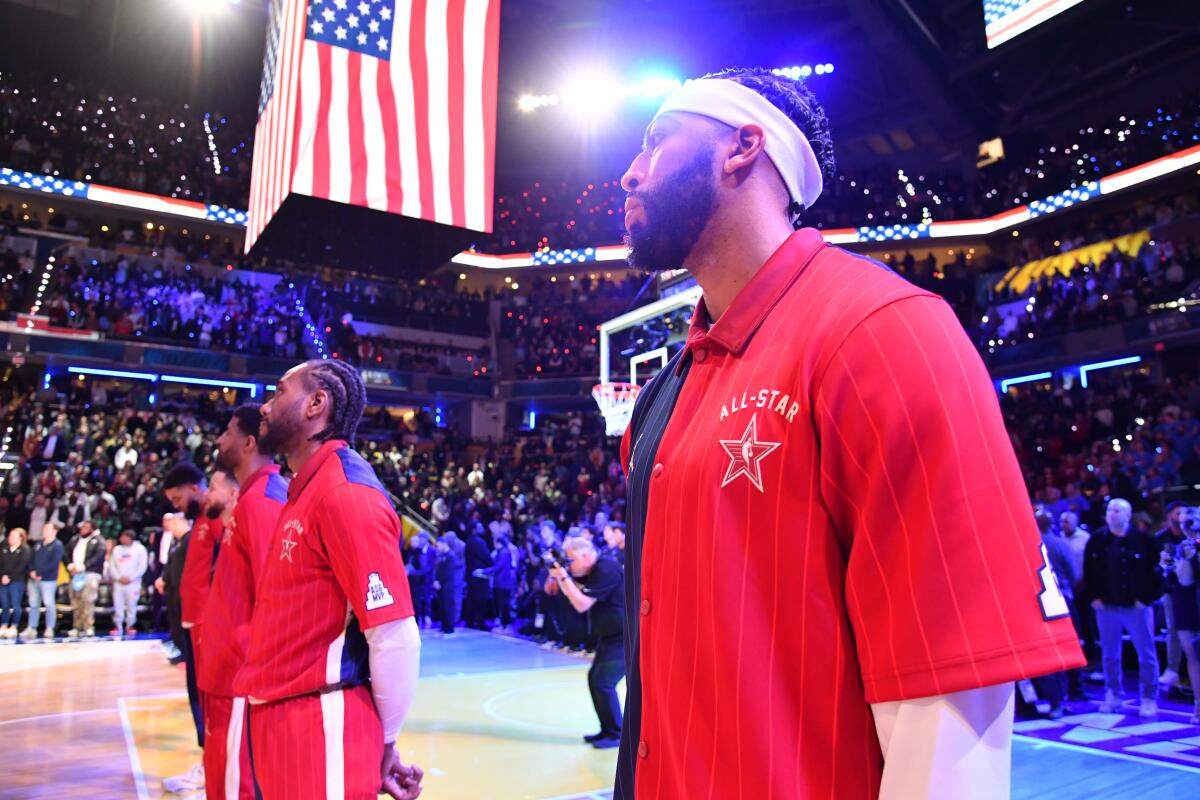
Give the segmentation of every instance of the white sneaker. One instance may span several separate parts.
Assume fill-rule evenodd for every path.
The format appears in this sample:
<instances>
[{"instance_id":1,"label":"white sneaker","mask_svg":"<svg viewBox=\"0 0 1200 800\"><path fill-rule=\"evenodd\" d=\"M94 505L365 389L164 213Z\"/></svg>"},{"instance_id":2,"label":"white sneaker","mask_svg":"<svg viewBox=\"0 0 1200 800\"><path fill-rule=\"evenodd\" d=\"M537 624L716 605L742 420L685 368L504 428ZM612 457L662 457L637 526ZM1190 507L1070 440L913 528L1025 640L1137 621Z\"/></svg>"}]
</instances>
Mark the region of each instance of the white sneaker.
<instances>
[{"instance_id":1,"label":"white sneaker","mask_svg":"<svg viewBox=\"0 0 1200 800\"><path fill-rule=\"evenodd\" d=\"M24 631L21 632L21 636L28 639L37 638L37 630L31 627L27 627Z\"/></svg>"},{"instance_id":2,"label":"white sneaker","mask_svg":"<svg viewBox=\"0 0 1200 800\"><path fill-rule=\"evenodd\" d=\"M1099 706L1097 710L1101 713L1114 713L1118 712L1122 705L1122 699L1114 692L1110 690L1106 690L1105 699Z\"/></svg>"},{"instance_id":3,"label":"white sneaker","mask_svg":"<svg viewBox=\"0 0 1200 800\"><path fill-rule=\"evenodd\" d=\"M197 763L187 772L180 775L164 779L163 784L164 790L170 792L184 792L203 789L205 785L204 769L202 763Z\"/></svg>"},{"instance_id":4,"label":"white sneaker","mask_svg":"<svg viewBox=\"0 0 1200 800\"><path fill-rule=\"evenodd\" d=\"M1142 698L1139 709L1139 716L1143 718L1152 718L1156 716L1158 712L1157 701L1153 698Z\"/></svg>"},{"instance_id":5,"label":"white sneaker","mask_svg":"<svg viewBox=\"0 0 1200 800\"><path fill-rule=\"evenodd\" d=\"M1164 688L1170 688L1175 686L1180 682L1180 677L1178 673L1172 669L1167 669L1160 677L1158 680L1158 684Z\"/></svg>"},{"instance_id":6,"label":"white sneaker","mask_svg":"<svg viewBox=\"0 0 1200 800\"><path fill-rule=\"evenodd\" d=\"M46 628L43 633L44 637L49 640L53 640L55 637L54 629L50 628Z\"/></svg>"},{"instance_id":7,"label":"white sneaker","mask_svg":"<svg viewBox=\"0 0 1200 800\"><path fill-rule=\"evenodd\" d=\"M67 636L68 639L79 639L79 633L77 629L72 628L68 631Z\"/></svg>"}]
</instances>

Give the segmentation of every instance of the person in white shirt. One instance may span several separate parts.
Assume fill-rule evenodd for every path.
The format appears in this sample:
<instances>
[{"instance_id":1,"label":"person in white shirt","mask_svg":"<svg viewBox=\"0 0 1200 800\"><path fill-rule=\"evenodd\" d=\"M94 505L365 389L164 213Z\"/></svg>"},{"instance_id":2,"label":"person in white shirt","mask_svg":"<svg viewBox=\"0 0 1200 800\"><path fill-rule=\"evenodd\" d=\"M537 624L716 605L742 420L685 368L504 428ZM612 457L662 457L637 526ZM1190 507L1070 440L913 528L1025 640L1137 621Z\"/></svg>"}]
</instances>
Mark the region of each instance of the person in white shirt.
<instances>
[{"instance_id":1,"label":"person in white shirt","mask_svg":"<svg viewBox=\"0 0 1200 800\"><path fill-rule=\"evenodd\" d=\"M118 637L135 634L136 630L137 605L141 594L143 577L148 567L148 553L143 544L136 540L134 532L128 528L120 532L118 545L112 550L107 563L107 572L113 583L115 634Z\"/></svg>"},{"instance_id":2,"label":"person in white shirt","mask_svg":"<svg viewBox=\"0 0 1200 800\"><path fill-rule=\"evenodd\" d=\"M118 471L124 470L128 466L136 466L139 456L138 451L133 447L131 438L126 436L123 443L117 450L114 457L114 465Z\"/></svg>"}]
</instances>

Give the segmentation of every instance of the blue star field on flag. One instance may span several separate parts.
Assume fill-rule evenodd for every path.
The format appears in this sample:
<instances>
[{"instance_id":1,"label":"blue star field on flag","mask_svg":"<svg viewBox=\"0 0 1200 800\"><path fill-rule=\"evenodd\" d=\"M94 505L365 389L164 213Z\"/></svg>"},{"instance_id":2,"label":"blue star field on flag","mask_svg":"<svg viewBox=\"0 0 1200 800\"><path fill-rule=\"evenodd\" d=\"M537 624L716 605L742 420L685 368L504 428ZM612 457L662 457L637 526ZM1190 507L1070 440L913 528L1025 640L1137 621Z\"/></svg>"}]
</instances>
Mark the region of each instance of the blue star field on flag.
<instances>
[{"instance_id":1,"label":"blue star field on flag","mask_svg":"<svg viewBox=\"0 0 1200 800\"><path fill-rule=\"evenodd\" d=\"M306 25L306 37L310 40L346 49L384 60L390 59L392 31L395 9L393 0L310 0Z\"/></svg>"}]
</instances>

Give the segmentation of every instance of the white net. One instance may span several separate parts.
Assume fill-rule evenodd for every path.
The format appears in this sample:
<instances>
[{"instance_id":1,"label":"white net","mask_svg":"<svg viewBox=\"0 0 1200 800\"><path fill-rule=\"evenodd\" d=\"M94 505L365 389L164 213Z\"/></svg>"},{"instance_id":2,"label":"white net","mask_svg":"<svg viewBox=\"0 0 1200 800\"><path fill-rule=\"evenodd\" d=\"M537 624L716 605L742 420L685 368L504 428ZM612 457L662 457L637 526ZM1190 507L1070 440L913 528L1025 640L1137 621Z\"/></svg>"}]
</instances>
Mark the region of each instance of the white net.
<instances>
[{"instance_id":1,"label":"white net","mask_svg":"<svg viewBox=\"0 0 1200 800\"><path fill-rule=\"evenodd\" d=\"M630 422L636 399L641 387L631 383L602 383L593 387L592 394L606 422L606 433L610 436L622 436Z\"/></svg>"}]
</instances>

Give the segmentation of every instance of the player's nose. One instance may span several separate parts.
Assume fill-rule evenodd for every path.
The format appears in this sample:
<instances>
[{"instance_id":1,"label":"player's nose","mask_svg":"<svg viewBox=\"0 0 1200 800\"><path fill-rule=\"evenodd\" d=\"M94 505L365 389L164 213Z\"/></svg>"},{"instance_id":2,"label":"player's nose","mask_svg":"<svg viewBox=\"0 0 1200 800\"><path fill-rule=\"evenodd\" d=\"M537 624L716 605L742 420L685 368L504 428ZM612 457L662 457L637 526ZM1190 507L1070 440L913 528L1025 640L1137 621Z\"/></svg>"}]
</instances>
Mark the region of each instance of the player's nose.
<instances>
[{"instance_id":1,"label":"player's nose","mask_svg":"<svg viewBox=\"0 0 1200 800\"><path fill-rule=\"evenodd\" d=\"M640 157L634 159L625 173L622 177L620 183L621 187L627 192L632 193L640 186L645 178L639 165Z\"/></svg>"}]
</instances>

